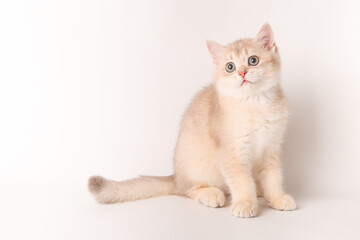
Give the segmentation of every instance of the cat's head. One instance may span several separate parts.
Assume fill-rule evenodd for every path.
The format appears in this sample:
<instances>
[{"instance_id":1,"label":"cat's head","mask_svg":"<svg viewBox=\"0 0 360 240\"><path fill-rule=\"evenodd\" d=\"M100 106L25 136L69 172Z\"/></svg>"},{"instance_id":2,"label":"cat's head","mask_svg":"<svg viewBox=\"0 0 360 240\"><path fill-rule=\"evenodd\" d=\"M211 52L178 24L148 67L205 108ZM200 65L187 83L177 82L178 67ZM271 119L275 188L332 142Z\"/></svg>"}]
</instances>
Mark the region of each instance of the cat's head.
<instances>
[{"instance_id":1,"label":"cat's head","mask_svg":"<svg viewBox=\"0 0 360 240\"><path fill-rule=\"evenodd\" d=\"M238 97L247 97L253 95L257 95L278 86L280 78L280 59L277 47L275 44L273 32L269 24L265 23L261 28L256 38L252 39L242 39L234 42L226 46L223 46L213 41L207 41L207 46L214 62L214 76L216 88L220 94Z\"/></svg>"}]
</instances>

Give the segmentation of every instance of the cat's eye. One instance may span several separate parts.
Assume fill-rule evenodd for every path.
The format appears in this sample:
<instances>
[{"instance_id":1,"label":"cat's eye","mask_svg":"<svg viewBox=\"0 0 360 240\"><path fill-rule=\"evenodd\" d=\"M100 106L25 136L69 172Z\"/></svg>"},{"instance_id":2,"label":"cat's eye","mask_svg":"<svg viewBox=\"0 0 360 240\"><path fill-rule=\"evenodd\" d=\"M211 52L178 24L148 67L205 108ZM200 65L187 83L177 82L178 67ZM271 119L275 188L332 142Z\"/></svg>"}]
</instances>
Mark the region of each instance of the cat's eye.
<instances>
[{"instance_id":1,"label":"cat's eye","mask_svg":"<svg viewBox=\"0 0 360 240\"><path fill-rule=\"evenodd\" d=\"M228 62L230 63L227 63L225 68L228 73L231 73L235 71L235 67L236 68L234 63L232 62Z\"/></svg>"},{"instance_id":2,"label":"cat's eye","mask_svg":"<svg viewBox=\"0 0 360 240\"><path fill-rule=\"evenodd\" d=\"M250 58L249 56L248 63L250 66L256 66L259 62L259 58L256 56L251 56Z\"/></svg>"}]
</instances>

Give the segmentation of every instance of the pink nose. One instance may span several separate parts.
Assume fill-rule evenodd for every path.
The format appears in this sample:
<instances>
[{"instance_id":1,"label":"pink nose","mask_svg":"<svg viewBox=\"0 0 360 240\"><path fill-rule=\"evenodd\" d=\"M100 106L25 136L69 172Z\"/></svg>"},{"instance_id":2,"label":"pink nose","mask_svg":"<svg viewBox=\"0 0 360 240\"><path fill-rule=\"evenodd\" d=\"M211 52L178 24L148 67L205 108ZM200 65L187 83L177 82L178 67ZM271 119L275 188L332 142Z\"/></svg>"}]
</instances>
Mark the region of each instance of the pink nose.
<instances>
[{"instance_id":1,"label":"pink nose","mask_svg":"<svg viewBox=\"0 0 360 240\"><path fill-rule=\"evenodd\" d=\"M245 71L243 72L239 72L238 74L244 78L247 72Z\"/></svg>"}]
</instances>

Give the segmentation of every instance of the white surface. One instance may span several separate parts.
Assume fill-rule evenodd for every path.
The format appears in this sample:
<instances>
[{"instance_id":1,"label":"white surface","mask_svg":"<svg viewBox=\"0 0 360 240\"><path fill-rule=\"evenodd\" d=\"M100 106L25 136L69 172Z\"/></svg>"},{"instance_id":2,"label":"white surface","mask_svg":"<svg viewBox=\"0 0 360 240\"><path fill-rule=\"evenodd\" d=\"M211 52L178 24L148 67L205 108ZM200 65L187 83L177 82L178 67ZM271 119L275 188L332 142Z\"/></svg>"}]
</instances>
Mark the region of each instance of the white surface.
<instances>
[{"instance_id":1,"label":"white surface","mask_svg":"<svg viewBox=\"0 0 360 240\"><path fill-rule=\"evenodd\" d=\"M218 1L134 0L130 1L46 0L13 0L0 2L0 185L2 189L0 200L1 239L46 239L50 238L97 239L105 233L104 239L118 239L155 238L169 239L169 234L179 239L198 239L205 234L212 237L227 236L231 238L245 236L273 238L279 235L283 238L318 239L324 234L324 239L338 239L342 236L359 236L354 224L359 218L360 175L359 126L360 119L359 34L359 1ZM169 175L172 171L172 158L181 115L194 93L211 81L212 64L204 40L211 39L225 44L241 37L253 37L266 20L272 25L282 57L283 68L283 85L292 109L292 116L284 149L284 168L287 191L294 195L300 208L297 212L284 213L267 210L262 212L258 218L244 221L232 218L226 209L215 210L201 207L187 200L171 197L113 206L97 206L86 192L86 180L93 173L120 180L143 174L156 175Z\"/></svg>"},{"instance_id":2,"label":"white surface","mask_svg":"<svg viewBox=\"0 0 360 240\"><path fill-rule=\"evenodd\" d=\"M141 201L111 205L96 205L88 193L83 189L74 190L53 188L40 191L29 190L24 193L8 192L5 203L0 206L1 213L11 216L7 221L11 223L11 227L1 228L0 239L84 239L88 240L109 239L149 239L166 240L203 239L212 240L225 239L229 240L236 239L290 239L294 240L313 239L340 240L338 239L356 240L360 238L359 223L360 213L358 209L360 197L312 197L308 199L297 198L299 207L297 211L281 212L268 208L262 200L259 217L250 219L238 219L231 216L228 208L213 209L201 205L191 200L175 196L162 197Z\"/></svg>"}]
</instances>

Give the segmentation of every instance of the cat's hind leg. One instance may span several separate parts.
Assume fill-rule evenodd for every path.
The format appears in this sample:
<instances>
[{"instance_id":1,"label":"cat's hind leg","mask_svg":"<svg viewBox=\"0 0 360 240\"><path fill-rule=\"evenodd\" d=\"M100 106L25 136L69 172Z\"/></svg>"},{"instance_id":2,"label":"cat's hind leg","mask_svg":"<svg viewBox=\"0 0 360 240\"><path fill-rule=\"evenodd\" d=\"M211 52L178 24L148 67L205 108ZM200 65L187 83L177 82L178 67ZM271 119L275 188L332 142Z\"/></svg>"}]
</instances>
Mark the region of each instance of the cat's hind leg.
<instances>
[{"instance_id":1,"label":"cat's hind leg","mask_svg":"<svg viewBox=\"0 0 360 240\"><path fill-rule=\"evenodd\" d=\"M221 207L225 205L226 198L224 192L219 189L215 187L207 186L201 186L199 187L193 188L189 190L186 194L186 196L192 199L201 203L206 206L215 208L217 207Z\"/></svg>"}]
</instances>

